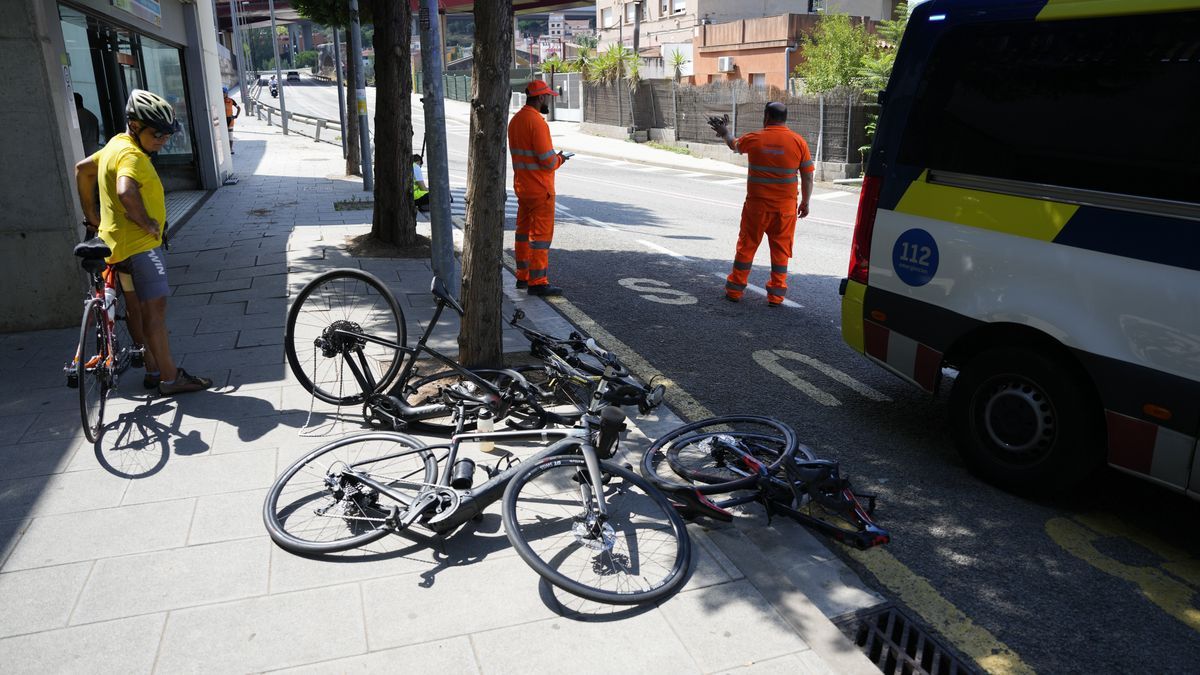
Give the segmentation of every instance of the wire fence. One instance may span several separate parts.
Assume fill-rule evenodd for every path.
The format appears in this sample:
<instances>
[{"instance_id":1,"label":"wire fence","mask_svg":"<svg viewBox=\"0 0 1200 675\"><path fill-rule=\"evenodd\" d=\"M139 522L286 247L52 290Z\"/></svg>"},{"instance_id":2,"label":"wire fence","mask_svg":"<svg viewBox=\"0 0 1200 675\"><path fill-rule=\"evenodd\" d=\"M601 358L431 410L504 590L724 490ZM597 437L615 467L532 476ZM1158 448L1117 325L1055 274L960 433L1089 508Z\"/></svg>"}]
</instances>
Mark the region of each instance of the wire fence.
<instances>
[{"instance_id":1,"label":"wire fence","mask_svg":"<svg viewBox=\"0 0 1200 675\"><path fill-rule=\"evenodd\" d=\"M708 84L700 86L680 85L670 80L645 80L633 91L628 86L585 84L584 121L638 129L673 129L676 141L721 144L707 124L708 117L730 115L732 133L739 135L762 127L764 105L772 101L784 102L789 110L787 126L803 136L817 161L855 163L861 161L860 148L867 144L866 125L872 114L878 113L878 106L857 90L843 89L817 94L791 95L776 88L765 90L754 89L741 82Z\"/></svg>"}]
</instances>

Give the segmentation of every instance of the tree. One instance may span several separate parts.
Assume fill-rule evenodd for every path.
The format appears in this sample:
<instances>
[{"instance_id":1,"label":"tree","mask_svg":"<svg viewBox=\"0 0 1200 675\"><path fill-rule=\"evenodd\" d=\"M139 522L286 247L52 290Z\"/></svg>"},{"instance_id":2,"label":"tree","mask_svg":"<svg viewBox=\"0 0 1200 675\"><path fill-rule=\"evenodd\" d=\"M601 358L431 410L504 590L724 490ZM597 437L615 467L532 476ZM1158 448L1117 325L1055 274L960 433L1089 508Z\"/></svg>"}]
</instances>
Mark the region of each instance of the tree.
<instances>
[{"instance_id":1,"label":"tree","mask_svg":"<svg viewBox=\"0 0 1200 675\"><path fill-rule=\"evenodd\" d=\"M410 3L393 0L373 0L375 57L376 106L375 111L375 192L372 237L382 242L402 247L409 247L418 243L412 187L412 127L411 112L412 86L410 56L412 13Z\"/></svg>"},{"instance_id":2,"label":"tree","mask_svg":"<svg viewBox=\"0 0 1200 675\"><path fill-rule=\"evenodd\" d=\"M361 155L359 125L355 92L357 71L361 66L361 55L350 54L348 33L344 45L346 52L345 66L346 108L346 126L341 130L347 146L346 175L361 175L360 162ZM318 23L348 30L350 23L347 0L292 0L292 5L301 15ZM360 24L371 21L370 4L364 0L360 5ZM363 40L364 47L367 43L365 34Z\"/></svg>"},{"instance_id":3,"label":"tree","mask_svg":"<svg viewBox=\"0 0 1200 675\"><path fill-rule=\"evenodd\" d=\"M502 360L501 272L500 267L505 216L507 152L507 130L513 17L512 0L493 0L474 4L475 43L473 64L469 154L462 273L462 302L465 311L458 339L460 363L475 367L500 364Z\"/></svg>"},{"instance_id":4,"label":"tree","mask_svg":"<svg viewBox=\"0 0 1200 675\"><path fill-rule=\"evenodd\" d=\"M876 27L876 32L882 43L875 46L864 58L858 75L867 93L877 93L882 91L886 86L890 77L898 48L907 26L908 14L907 4L902 2L896 8L896 18L879 22Z\"/></svg>"},{"instance_id":5,"label":"tree","mask_svg":"<svg viewBox=\"0 0 1200 675\"><path fill-rule=\"evenodd\" d=\"M862 22L852 22L848 15L838 14L823 15L810 35L803 39L802 53L805 60L795 68L795 72L806 80L806 90L813 92L823 92L837 87L855 84L865 59L872 49L872 39Z\"/></svg>"},{"instance_id":6,"label":"tree","mask_svg":"<svg viewBox=\"0 0 1200 675\"><path fill-rule=\"evenodd\" d=\"M523 37L538 37L543 34L548 25L546 19L528 18L518 20L518 29Z\"/></svg>"},{"instance_id":7,"label":"tree","mask_svg":"<svg viewBox=\"0 0 1200 675\"><path fill-rule=\"evenodd\" d=\"M672 70L674 83L680 83L682 76L682 72L683 66L687 64L688 60L685 54L678 50L672 50L668 63Z\"/></svg>"}]
</instances>

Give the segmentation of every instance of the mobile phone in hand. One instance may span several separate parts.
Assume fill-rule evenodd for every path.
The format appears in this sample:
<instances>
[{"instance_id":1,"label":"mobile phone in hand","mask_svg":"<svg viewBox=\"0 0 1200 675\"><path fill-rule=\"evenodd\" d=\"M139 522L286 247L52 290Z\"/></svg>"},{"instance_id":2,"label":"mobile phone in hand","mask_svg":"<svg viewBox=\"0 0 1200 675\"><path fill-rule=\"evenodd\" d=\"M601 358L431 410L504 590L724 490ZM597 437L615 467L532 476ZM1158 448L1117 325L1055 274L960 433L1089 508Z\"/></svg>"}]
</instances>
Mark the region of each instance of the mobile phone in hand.
<instances>
[{"instance_id":1,"label":"mobile phone in hand","mask_svg":"<svg viewBox=\"0 0 1200 675\"><path fill-rule=\"evenodd\" d=\"M569 159L573 157L575 153L567 151L560 151L560 155L565 159Z\"/></svg>"}]
</instances>

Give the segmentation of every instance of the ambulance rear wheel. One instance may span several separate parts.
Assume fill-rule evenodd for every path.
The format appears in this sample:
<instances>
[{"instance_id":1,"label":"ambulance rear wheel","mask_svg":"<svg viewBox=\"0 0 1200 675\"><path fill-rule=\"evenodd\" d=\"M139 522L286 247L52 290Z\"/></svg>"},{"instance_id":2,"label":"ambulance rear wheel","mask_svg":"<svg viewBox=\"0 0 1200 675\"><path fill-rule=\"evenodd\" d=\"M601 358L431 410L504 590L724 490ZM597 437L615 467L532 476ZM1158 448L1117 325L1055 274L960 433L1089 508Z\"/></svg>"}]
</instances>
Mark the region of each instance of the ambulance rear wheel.
<instances>
[{"instance_id":1,"label":"ambulance rear wheel","mask_svg":"<svg viewBox=\"0 0 1200 675\"><path fill-rule=\"evenodd\" d=\"M969 469L982 478L1010 490L1045 494L1073 487L1095 469L1103 457L1104 429L1100 407L1087 381L1061 359L1033 349L1009 348L986 351L976 356L963 367L951 391L950 410L957 447Z\"/></svg>"}]
</instances>

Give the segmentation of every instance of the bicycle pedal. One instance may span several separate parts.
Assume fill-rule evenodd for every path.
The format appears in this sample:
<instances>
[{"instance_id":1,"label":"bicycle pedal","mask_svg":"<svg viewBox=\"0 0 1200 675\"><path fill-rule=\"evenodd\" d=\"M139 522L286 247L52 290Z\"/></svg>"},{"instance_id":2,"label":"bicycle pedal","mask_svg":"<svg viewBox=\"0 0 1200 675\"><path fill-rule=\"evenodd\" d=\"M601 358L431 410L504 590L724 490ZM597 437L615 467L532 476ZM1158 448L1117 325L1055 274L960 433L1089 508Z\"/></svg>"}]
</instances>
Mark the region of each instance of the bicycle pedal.
<instances>
[{"instance_id":1,"label":"bicycle pedal","mask_svg":"<svg viewBox=\"0 0 1200 675\"><path fill-rule=\"evenodd\" d=\"M67 374L67 379L66 384L68 388L77 389L79 386L79 381L77 372L71 372Z\"/></svg>"}]
</instances>

